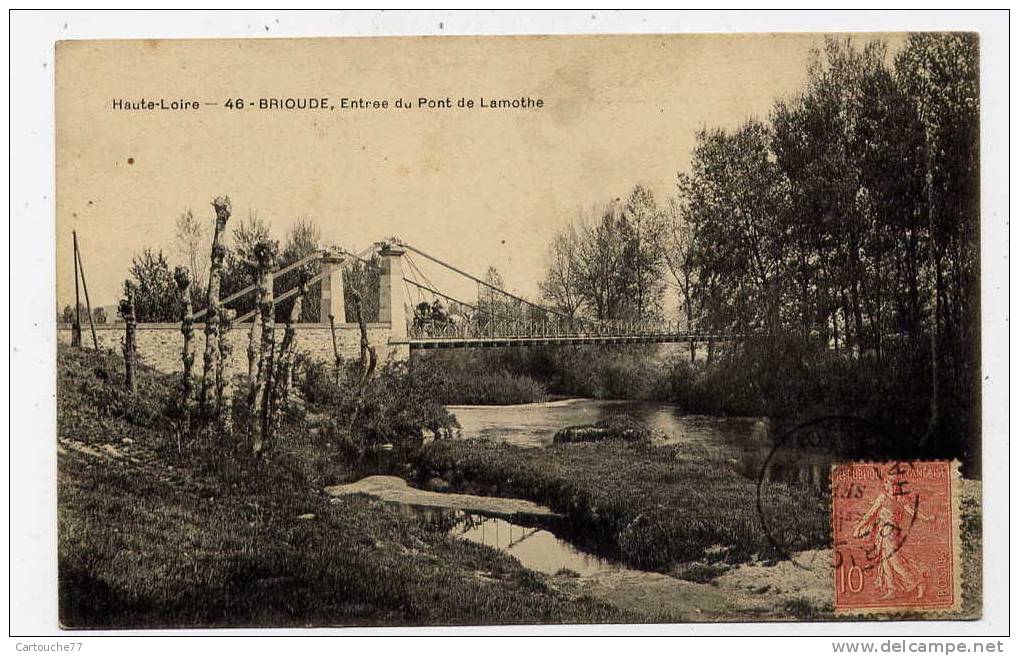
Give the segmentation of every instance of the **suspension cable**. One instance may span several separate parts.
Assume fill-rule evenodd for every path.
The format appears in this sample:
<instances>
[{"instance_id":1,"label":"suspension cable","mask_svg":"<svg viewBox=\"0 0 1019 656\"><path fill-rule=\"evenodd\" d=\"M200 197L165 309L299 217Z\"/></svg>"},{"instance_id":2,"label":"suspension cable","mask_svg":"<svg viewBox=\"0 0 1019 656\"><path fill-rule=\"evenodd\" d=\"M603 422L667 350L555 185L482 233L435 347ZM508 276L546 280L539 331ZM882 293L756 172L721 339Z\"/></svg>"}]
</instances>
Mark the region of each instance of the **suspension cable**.
<instances>
[{"instance_id":1,"label":"suspension cable","mask_svg":"<svg viewBox=\"0 0 1019 656\"><path fill-rule=\"evenodd\" d=\"M540 311L547 312L568 320L578 319L583 320L588 320L582 317L573 317L549 308L544 307L528 300L499 288L493 285L417 248L400 240L396 240L397 244L420 255L481 285L494 291L519 301Z\"/></svg>"},{"instance_id":2,"label":"suspension cable","mask_svg":"<svg viewBox=\"0 0 1019 656\"><path fill-rule=\"evenodd\" d=\"M413 270L409 269L408 271L413 279L415 280L411 281L404 277L404 281L405 287L408 282L414 285L416 289L418 296L419 303L426 303L425 299L421 291L422 285L418 284L416 275ZM410 295L410 291L408 288L408 296Z\"/></svg>"},{"instance_id":3,"label":"suspension cable","mask_svg":"<svg viewBox=\"0 0 1019 656\"><path fill-rule=\"evenodd\" d=\"M435 295L443 298L449 301L469 308L476 311L477 307L474 305L448 295L438 290L406 278L404 278L404 282L423 289Z\"/></svg>"}]
</instances>

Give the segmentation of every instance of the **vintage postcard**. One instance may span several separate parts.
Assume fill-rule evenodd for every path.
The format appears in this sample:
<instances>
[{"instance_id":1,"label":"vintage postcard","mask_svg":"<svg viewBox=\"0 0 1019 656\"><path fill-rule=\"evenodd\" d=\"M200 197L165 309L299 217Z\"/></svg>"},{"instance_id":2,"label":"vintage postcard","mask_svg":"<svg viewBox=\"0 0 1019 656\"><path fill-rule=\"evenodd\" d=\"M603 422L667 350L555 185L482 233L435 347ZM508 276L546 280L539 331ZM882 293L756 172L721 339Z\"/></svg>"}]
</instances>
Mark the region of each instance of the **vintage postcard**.
<instances>
[{"instance_id":1,"label":"vintage postcard","mask_svg":"<svg viewBox=\"0 0 1019 656\"><path fill-rule=\"evenodd\" d=\"M802 33L62 41L56 44L56 256L59 621L65 629L245 628L545 624L980 619L983 607L981 383L980 36L974 32Z\"/></svg>"}]
</instances>

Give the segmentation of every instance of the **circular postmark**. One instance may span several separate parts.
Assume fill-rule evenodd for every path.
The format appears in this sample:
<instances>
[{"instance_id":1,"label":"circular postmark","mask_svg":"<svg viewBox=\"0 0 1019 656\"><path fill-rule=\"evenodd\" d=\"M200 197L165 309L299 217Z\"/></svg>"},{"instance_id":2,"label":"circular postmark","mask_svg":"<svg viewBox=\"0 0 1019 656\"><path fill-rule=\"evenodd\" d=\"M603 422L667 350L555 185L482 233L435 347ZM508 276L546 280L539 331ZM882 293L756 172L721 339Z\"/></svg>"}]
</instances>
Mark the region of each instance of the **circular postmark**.
<instances>
[{"instance_id":1,"label":"circular postmark","mask_svg":"<svg viewBox=\"0 0 1019 656\"><path fill-rule=\"evenodd\" d=\"M850 462L881 463L898 462L903 455L914 452L915 441L911 437L895 434L872 422L853 416L825 416L801 423L780 434L773 444L757 474L756 503L761 526L769 542L781 556L803 569L813 569L822 553L821 546L834 547L832 520L833 494L863 494L863 489L853 483L832 488L832 466ZM877 530L895 534L882 536L901 544L908 532L908 525L889 523ZM874 472L882 480L889 477L888 471Z\"/></svg>"}]
</instances>

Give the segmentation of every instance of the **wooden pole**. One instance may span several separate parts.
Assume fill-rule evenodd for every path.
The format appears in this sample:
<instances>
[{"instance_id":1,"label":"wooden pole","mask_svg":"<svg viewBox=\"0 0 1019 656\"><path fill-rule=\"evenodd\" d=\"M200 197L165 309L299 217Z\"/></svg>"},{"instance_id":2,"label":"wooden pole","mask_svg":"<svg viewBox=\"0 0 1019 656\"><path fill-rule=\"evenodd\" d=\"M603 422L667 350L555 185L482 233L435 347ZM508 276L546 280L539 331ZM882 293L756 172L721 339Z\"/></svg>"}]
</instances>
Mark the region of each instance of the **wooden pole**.
<instances>
[{"instance_id":1,"label":"wooden pole","mask_svg":"<svg viewBox=\"0 0 1019 656\"><path fill-rule=\"evenodd\" d=\"M80 306L79 290L78 254L78 248L76 231L72 231L73 239L73 255L75 286L75 296L74 319L72 329L72 346L81 347L81 341Z\"/></svg>"},{"instance_id":2,"label":"wooden pole","mask_svg":"<svg viewBox=\"0 0 1019 656\"><path fill-rule=\"evenodd\" d=\"M99 349L96 331L95 330L85 276L79 248L76 248L77 265L76 270L80 269L82 287L85 297L87 313L95 351ZM74 243L78 244L76 238ZM80 325L79 330L80 333Z\"/></svg>"},{"instance_id":3,"label":"wooden pole","mask_svg":"<svg viewBox=\"0 0 1019 656\"><path fill-rule=\"evenodd\" d=\"M125 322L125 336L123 344L123 353L125 364L125 383L128 390L132 392L136 392L136 383L134 374L135 354L136 350L135 337L136 322L133 285L125 285L125 297L120 304L120 310Z\"/></svg>"}]
</instances>

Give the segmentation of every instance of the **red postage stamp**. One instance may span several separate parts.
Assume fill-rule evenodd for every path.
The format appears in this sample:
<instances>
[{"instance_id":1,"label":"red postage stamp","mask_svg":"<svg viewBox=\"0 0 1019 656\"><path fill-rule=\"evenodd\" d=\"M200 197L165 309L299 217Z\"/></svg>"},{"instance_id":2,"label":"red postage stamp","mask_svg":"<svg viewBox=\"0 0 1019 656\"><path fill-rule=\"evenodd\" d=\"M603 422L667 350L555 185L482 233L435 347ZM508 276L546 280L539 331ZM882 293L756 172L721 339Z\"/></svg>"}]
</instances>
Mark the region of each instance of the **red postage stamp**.
<instances>
[{"instance_id":1,"label":"red postage stamp","mask_svg":"<svg viewBox=\"0 0 1019 656\"><path fill-rule=\"evenodd\" d=\"M834 609L840 614L953 611L961 606L961 587L957 463L948 461L917 461L876 463L863 462L839 464L832 467L832 520L834 571Z\"/></svg>"}]
</instances>

